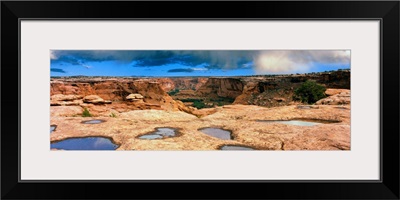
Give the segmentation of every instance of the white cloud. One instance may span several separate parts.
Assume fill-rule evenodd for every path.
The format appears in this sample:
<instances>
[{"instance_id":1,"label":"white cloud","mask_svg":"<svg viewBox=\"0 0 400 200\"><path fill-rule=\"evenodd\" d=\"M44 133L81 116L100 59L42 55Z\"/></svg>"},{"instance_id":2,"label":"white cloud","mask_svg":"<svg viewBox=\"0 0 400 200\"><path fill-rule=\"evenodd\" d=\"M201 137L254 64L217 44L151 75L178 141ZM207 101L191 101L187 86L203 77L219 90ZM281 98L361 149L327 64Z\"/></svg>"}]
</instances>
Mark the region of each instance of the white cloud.
<instances>
[{"instance_id":1,"label":"white cloud","mask_svg":"<svg viewBox=\"0 0 400 200\"><path fill-rule=\"evenodd\" d=\"M205 68L191 68L192 70L197 71L206 71L209 69Z\"/></svg>"},{"instance_id":2,"label":"white cloud","mask_svg":"<svg viewBox=\"0 0 400 200\"><path fill-rule=\"evenodd\" d=\"M53 60L57 59L57 57L54 51L50 50L50 59Z\"/></svg>"},{"instance_id":3,"label":"white cloud","mask_svg":"<svg viewBox=\"0 0 400 200\"><path fill-rule=\"evenodd\" d=\"M346 50L327 51L323 50L316 50L312 51L304 50L285 50L281 51L262 51L257 55L253 57L253 61L255 66L255 70L258 74L273 73L289 73L293 72L306 71L312 67L315 63L330 64L343 64L350 63L350 51Z\"/></svg>"},{"instance_id":4,"label":"white cloud","mask_svg":"<svg viewBox=\"0 0 400 200\"><path fill-rule=\"evenodd\" d=\"M93 67L83 63L80 63L80 65L88 69L91 68Z\"/></svg>"}]
</instances>

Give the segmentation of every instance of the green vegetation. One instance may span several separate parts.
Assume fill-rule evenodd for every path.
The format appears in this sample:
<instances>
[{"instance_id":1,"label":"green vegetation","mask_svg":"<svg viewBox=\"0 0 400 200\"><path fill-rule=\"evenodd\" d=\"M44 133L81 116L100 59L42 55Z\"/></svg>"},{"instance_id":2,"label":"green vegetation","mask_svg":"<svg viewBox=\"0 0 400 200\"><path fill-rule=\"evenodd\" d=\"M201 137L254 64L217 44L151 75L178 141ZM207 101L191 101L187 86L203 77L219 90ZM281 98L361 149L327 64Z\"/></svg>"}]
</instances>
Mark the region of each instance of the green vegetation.
<instances>
[{"instance_id":1,"label":"green vegetation","mask_svg":"<svg viewBox=\"0 0 400 200\"><path fill-rule=\"evenodd\" d=\"M108 116L115 118L116 118L116 114L112 113Z\"/></svg>"},{"instance_id":2,"label":"green vegetation","mask_svg":"<svg viewBox=\"0 0 400 200\"><path fill-rule=\"evenodd\" d=\"M189 98L185 99L181 99L180 101L185 102L194 102L198 101L199 102L203 102L203 99L198 99Z\"/></svg>"},{"instance_id":3,"label":"green vegetation","mask_svg":"<svg viewBox=\"0 0 400 200\"><path fill-rule=\"evenodd\" d=\"M193 103L193 107L196 107L197 109L201 109L206 107L205 103L204 103L200 101L194 101Z\"/></svg>"},{"instance_id":4,"label":"green vegetation","mask_svg":"<svg viewBox=\"0 0 400 200\"><path fill-rule=\"evenodd\" d=\"M210 108L216 106L221 106L233 103L235 99L231 98L219 97L215 98L213 98L207 99L209 98L202 99L190 98L184 99L180 99L180 101L185 102L191 102L193 103L192 106L197 108L199 109L206 108Z\"/></svg>"},{"instance_id":5,"label":"green vegetation","mask_svg":"<svg viewBox=\"0 0 400 200\"><path fill-rule=\"evenodd\" d=\"M224 103L222 102L232 103L236 100L233 98L223 97L219 97L216 99L211 98L210 101L211 102Z\"/></svg>"},{"instance_id":6,"label":"green vegetation","mask_svg":"<svg viewBox=\"0 0 400 200\"><path fill-rule=\"evenodd\" d=\"M92 117L91 112L90 114L89 110L86 109L88 108L84 108L84 111L82 113L82 117Z\"/></svg>"},{"instance_id":7,"label":"green vegetation","mask_svg":"<svg viewBox=\"0 0 400 200\"><path fill-rule=\"evenodd\" d=\"M177 92L178 94L180 90L179 89L175 89L173 90L172 90L168 92L167 93L171 96L173 96L177 94Z\"/></svg>"},{"instance_id":8,"label":"green vegetation","mask_svg":"<svg viewBox=\"0 0 400 200\"><path fill-rule=\"evenodd\" d=\"M295 95L294 96L294 100L299 100L303 102L304 103L312 104L321 99L325 97L325 93L324 93L326 89L323 85L316 83L316 81L312 80L308 80L301 85L301 86L294 91Z\"/></svg>"}]
</instances>

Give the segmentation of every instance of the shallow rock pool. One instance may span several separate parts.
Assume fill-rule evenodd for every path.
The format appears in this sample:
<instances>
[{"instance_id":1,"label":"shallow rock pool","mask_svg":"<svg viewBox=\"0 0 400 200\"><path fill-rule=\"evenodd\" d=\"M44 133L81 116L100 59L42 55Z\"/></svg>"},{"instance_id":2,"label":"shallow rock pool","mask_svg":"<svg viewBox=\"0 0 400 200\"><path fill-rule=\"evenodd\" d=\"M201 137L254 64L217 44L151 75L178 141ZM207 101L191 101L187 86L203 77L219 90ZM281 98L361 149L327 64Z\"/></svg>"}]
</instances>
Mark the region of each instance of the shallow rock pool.
<instances>
[{"instance_id":1,"label":"shallow rock pool","mask_svg":"<svg viewBox=\"0 0 400 200\"><path fill-rule=\"evenodd\" d=\"M254 149L249 147L234 145L225 145L221 147L220 150L256 150Z\"/></svg>"},{"instance_id":2,"label":"shallow rock pool","mask_svg":"<svg viewBox=\"0 0 400 200\"><path fill-rule=\"evenodd\" d=\"M50 128L50 133L51 133L56 130L57 125L51 125Z\"/></svg>"},{"instance_id":3,"label":"shallow rock pool","mask_svg":"<svg viewBox=\"0 0 400 200\"><path fill-rule=\"evenodd\" d=\"M337 123L337 121L321 120L257 120L257 122L272 123L280 123L289 125L304 126L313 126L321 124L333 123Z\"/></svg>"},{"instance_id":4,"label":"shallow rock pool","mask_svg":"<svg viewBox=\"0 0 400 200\"><path fill-rule=\"evenodd\" d=\"M99 120L95 119L97 120L91 120L83 121L80 123L87 124L97 124L105 122L105 120Z\"/></svg>"},{"instance_id":5,"label":"shallow rock pool","mask_svg":"<svg viewBox=\"0 0 400 200\"><path fill-rule=\"evenodd\" d=\"M177 136L177 132L176 129L170 128L156 128L157 131L146 134L139 137L139 139L151 139L149 140L156 139L161 139L170 137L174 137Z\"/></svg>"},{"instance_id":6,"label":"shallow rock pool","mask_svg":"<svg viewBox=\"0 0 400 200\"><path fill-rule=\"evenodd\" d=\"M198 130L210 136L218 138L224 140L232 140L233 138L230 131L219 128L203 128Z\"/></svg>"},{"instance_id":7,"label":"shallow rock pool","mask_svg":"<svg viewBox=\"0 0 400 200\"><path fill-rule=\"evenodd\" d=\"M51 143L50 148L52 149L73 150L114 150L119 147L117 146L119 145L114 144L110 139L102 137L87 137L83 138L75 138L67 139L57 142Z\"/></svg>"}]
</instances>

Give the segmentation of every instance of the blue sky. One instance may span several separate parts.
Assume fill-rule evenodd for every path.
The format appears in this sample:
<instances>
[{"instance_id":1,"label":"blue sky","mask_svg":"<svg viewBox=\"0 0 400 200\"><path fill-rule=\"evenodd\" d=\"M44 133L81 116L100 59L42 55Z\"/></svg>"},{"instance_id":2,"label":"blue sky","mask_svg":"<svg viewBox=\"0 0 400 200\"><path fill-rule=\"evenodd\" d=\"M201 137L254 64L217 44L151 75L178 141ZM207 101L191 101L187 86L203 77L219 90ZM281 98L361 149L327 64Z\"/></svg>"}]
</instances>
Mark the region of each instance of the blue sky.
<instances>
[{"instance_id":1,"label":"blue sky","mask_svg":"<svg viewBox=\"0 0 400 200\"><path fill-rule=\"evenodd\" d=\"M184 50L180 51L174 50L50 50L50 76L74 76L78 75L93 76L148 76L163 77L186 76L241 76L267 74L282 74L301 73L318 72L350 68L350 51L342 50L247 50Z\"/></svg>"}]
</instances>

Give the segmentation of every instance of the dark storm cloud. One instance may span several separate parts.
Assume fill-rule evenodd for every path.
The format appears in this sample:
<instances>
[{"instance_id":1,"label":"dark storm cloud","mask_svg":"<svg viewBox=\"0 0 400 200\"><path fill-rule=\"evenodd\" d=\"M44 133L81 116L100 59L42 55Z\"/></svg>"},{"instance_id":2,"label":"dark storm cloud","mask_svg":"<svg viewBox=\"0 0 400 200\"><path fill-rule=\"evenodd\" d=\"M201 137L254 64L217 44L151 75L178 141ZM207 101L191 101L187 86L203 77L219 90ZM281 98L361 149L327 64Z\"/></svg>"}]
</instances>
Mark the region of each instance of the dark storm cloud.
<instances>
[{"instance_id":1,"label":"dark storm cloud","mask_svg":"<svg viewBox=\"0 0 400 200\"><path fill-rule=\"evenodd\" d=\"M195 71L193 69L187 68L189 69L181 68L176 68L178 69L173 69L166 71L170 73L181 72L190 72L188 73Z\"/></svg>"},{"instance_id":2,"label":"dark storm cloud","mask_svg":"<svg viewBox=\"0 0 400 200\"><path fill-rule=\"evenodd\" d=\"M350 51L340 50L53 50L50 54L52 63L68 63L72 65L77 65L88 66L84 63L91 62L114 61L126 63L134 62L133 67L151 67L162 66L170 64L179 64L194 67L203 64L208 69L235 69L252 67L256 71L261 73L274 72L282 72L295 70L303 68L307 68L314 63L333 64L350 64Z\"/></svg>"},{"instance_id":3,"label":"dark storm cloud","mask_svg":"<svg viewBox=\"0 0 400 200\"><path fill-rule=\"evenodd\" d=\"M209 68L236 68L241 67L241 64L248 62L252 60L257 51L219 51L187 50L178 51L160 50L152 51L140 50L136 51L124 50L97 50L91 51L87 50L53 50L51 53L51 63L68 63L72 65L80 65L86 62L119 61L120 62L130 62L135 61L134 67L146 67L161 66L171 64L178 64L194 66L204 64Z\"/></svg>"},{"instance_id":4,"label":"dark storm cloud","mask_svg":"<svg viewBox=\"0 0 400 200\"><path fill-rule=\"evenodd\" d=\"M51 68L50 71L53 72L64 73L68 73L62 69L56 68Z\"/></svg>"}]
</instances>

